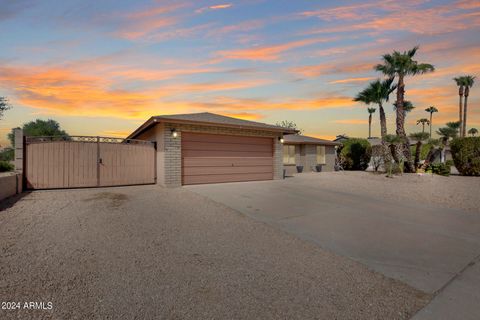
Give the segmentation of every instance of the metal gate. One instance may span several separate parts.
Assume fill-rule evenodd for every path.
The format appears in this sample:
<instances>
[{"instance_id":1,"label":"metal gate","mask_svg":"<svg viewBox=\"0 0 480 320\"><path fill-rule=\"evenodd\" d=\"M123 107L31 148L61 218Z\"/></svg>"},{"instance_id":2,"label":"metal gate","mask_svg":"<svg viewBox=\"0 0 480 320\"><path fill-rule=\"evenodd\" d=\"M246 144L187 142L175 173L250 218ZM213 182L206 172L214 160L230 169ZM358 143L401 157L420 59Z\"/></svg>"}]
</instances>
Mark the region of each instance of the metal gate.
<instances>
[{"instance_id":1,"label":"metal gate","mask_svg":"<svg viewBox=\"0 0 480 320\"><path fill-rule=\"evenodd\" d=\"M44 189L113 186L145 184L155 183L156 175L156 154L154 142L138 140L103 137L77 136L58 136L54 137L25 137L25 165L24 170L27 189Z\"/></svg>"}]
</instances>

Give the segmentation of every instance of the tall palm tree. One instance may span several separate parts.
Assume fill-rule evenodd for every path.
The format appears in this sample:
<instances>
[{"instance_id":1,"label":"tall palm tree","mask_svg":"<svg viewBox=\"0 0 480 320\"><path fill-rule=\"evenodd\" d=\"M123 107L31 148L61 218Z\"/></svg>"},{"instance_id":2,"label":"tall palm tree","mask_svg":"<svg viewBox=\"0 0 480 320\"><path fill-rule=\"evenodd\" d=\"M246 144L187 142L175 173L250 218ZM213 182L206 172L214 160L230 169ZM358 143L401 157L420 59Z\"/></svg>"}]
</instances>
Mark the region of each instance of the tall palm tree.
<instances>
[{"instance_id":1,"label":"tall palm tree","mask_svg":"<svg viewBox=\"0 0 480 320\"><path fill-rule=\"evenodd\" d=\"M432 138L432 134L433 118L433 113L439 112L438 111L438 110L435 106L431 106L425 109L425 111L429 113L430 113L430 139Z\"/></svg>"},{"instance_id":2,"label":"tall palm tree","mask_svg":"<svg viewBox=\"0 0 480 320\"><path fill-rule=\"evenodd\" d=\"M384 111L383 104L384 102L388 102L390 94L397 88L393 84L394 78L390 78L382 81L378 79L372 82L352 100L362 102L368 105L373 104L377 104L379 109L380 119L381 136L383 140L387 133L387 127L385 109Z\"/></svg>"},{"instance_id":3,"label":"tall palm tree","mask_svg":"<svg viewBox=\"0 0 480 320\"><path fill-rule=\"evenodd\" d=\"M426 132L425 131L425 125L430 125L430 121L429 120L425 118L420 118L422 119L417 120L417 125L421 124L422 126L422 133Z\"/></svg>"},{"instance_id":4,"label":"tall palm tree","mask_svg":"<svg viewBox=\"0 0 480 320\"><path fill-rule=\"evenodd\" d=\"M478 130L476 128L472 128L468 130L468 134L469 134L473 137L477 136L475 135L478 134Z\"/></svg>"},{"instance_id":5,"label":"tall palm tree","mask_svg":"<svg viewBox=\"0 0 480 320\"><path fill-rule=\"evenodd\" d=\"M369 133L368 137L371 138L371 128L372 118L372 114L375 113L376 109L377 108L368 108L367 110L369 114L369 120L368 118L369 124Z\"/></svg>"},{"instance_id":6,"label":"tall palm tree","mask_svg":"<svg viewBox=\"0 0 480 320\"><path fill-rule=\"evenodd\" d=\"M411 156L408 139L405 132L405 119L404 106L405 84L405 77L409 75L413 76L434 71L434 66L426 63L420 63L413 59L419 47L417 46L410 50L402 52L395 51L391 54L386 54L382 56L383 63L375 66L375 70L379 71L390 77L398 77L396 96L396 133L404 138L404 148L403 152L406 159L406 167L409 171L413 171L413 166L410 160Z\"/></svg>"},{"instance_id":7,"label":"tall palm tree","mask_svg":"<svg viewBox=\"0 0 480 320\"><path fill-rule=\"evenodd\" d=\"M464 77L455 77L453 80L455 81L459 89L458 93L459 95L459 114L460 130L462 133L462 123L463 119L462 115L463 111L462 102L463 104L464 86Z\"/></svg>"},{"instance_id":8,"label":"tall palm tree","mask_svg":"<svg viewBox=\"0 0 480 320\"><path fill-rule=\"evenodd\" d=\"M468 75L463 77L464 79L464 85L465 89L464 94L464 105L462 134L463 138L466 134L467 118L467 105L470 88L472 87L474 83L475 77L470 75Z\"/></svg>"}]
</instances>

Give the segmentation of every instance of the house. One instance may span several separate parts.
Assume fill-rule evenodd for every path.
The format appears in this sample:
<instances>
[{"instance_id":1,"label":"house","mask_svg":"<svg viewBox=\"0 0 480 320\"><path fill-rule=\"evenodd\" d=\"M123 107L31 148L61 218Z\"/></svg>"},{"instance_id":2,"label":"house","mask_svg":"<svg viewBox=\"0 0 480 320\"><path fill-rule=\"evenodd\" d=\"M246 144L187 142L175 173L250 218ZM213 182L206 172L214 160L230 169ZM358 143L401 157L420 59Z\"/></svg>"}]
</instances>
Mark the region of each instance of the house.
<instances>
[{"instance_id":1,"label":"house","mask_svg":"<svg viewBox=\"0 0 480 320\"><path fill-rule=\"evenodd\" d=\"M295 134L295 130L263 123L238 119L206 112L202 113L153 116L127 137L127 139L148 140L156 142L156 180L158 184L169 187L194 184L283 179L283 146L281 140L284 135Z\"/></svg>"},{"instance_id":2,"label":"house","mask_svg":"<svg viewBox=\"0 0 480 320\"><path fill-rule=\"evenodd\" d=\"M297 172L297 166L303 166L303 172L320 171L334 171L336 152L335 147L341 145L341 143L300 135L284 135L283 158L283 163L286 170L286 174L290 175ZM317 167L318 164L322 167Z\"/></svg>"}]
</instances>

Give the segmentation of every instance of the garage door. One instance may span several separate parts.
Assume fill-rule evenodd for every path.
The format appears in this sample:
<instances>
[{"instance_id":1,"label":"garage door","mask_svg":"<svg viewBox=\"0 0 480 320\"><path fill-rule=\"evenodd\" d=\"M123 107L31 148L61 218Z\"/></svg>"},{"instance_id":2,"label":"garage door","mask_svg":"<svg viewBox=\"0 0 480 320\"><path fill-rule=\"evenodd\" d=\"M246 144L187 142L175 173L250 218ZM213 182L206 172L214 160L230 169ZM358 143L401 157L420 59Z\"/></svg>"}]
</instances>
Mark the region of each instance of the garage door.
<instances>
[{"instance_id":1,"label":"garage door","mask_svg":"<svg viewBox=\"0 0 480 320\"><path fill-rule=\"evenodd\" d=\"M206 134L182 132L182 184L186 185L194 184L266 180L273 179L273 138L237 136Z\"/></svg>"}]
</instances>

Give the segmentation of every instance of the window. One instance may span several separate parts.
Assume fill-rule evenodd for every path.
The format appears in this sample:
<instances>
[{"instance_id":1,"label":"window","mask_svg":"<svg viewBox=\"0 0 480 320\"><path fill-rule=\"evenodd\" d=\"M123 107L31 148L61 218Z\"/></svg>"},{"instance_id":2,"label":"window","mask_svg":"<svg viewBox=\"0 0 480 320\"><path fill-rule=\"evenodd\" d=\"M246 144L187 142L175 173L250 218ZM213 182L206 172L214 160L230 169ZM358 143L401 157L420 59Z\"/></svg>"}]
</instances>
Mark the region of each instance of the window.
<instances>
[{"instance_id":1,"label":"window","mask_svg":"<svg viewBox=\"0 0 480 320\"><path fill-rule=\"evenodd\" d=\"M317 164L324 164L326 163L325 156L325 146L317 146Z\"/></svg>"},{"instance_id":2,"label":"window","mask_svg":"<svg viewBox=\"0 0 480 320\"><path fill-rule=\"evenodd\" d=\"M295 145L284 145L283 148L283 163L286 164L295 164Z\"/></svg>"}]
</instances>

